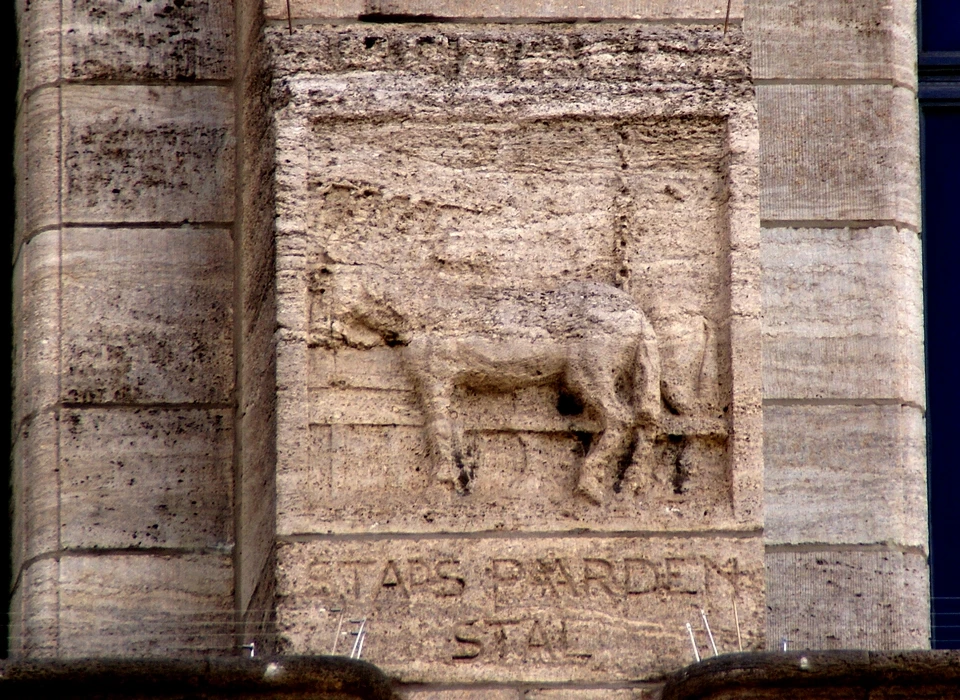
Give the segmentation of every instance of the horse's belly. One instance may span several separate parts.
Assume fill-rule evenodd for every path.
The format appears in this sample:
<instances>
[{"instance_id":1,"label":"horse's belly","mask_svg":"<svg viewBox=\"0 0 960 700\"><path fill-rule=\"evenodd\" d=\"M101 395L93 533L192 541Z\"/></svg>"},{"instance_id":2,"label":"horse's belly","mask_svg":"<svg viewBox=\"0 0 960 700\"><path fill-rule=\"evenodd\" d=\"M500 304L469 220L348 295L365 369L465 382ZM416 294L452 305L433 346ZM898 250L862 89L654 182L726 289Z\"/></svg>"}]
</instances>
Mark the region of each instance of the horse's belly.
<instances>
[{"instance_id":1,"label":"horse's belly","mask_svg":"<svg viewBox=\"0 0 960 700\"><path fill-rule=\"evenodd\" d=\"M560 344L548 340L539 342L512 340L463 339L458 345L457 352L462 378L467 383L498 387L506 389L551 381L563 372L566 365L566 352Z\"/></svg>"}]
</instances>

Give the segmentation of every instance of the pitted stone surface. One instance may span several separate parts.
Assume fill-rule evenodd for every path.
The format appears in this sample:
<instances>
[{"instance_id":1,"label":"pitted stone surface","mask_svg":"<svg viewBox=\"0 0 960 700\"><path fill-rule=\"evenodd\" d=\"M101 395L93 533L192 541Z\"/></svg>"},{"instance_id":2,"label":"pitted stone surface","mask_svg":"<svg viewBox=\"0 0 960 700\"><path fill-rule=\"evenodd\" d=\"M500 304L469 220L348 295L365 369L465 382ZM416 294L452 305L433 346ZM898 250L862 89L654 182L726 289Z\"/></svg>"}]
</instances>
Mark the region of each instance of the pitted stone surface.
<instances>
[{"instance_id":1,"label":"pitted stone surface","mask_svg":"<svg viewBox=\"0 0 960 700\"><path fill-rule=\"evenodd\" d=\"M594 681L648 677L664 669L686 665L692 651L684 622L696 623L703 654L710 648L700 622L700 609L705 610L718 647L728 652L737 649L736 604L746 648L762 646L763 610L754 605L763 588L763 553L747 538L550 537L517 539L509 537L301 542L281 545L278 554L278 586L282 593L276 621L286 654L333 648L334 638L340 651L354 642L357 625L348 620L366 619L364 657L389 672L415 682L494 681Z\"/></svg>"},{"instance_id":2,"label":"pitted stone surface","mask_svg":"<svg viewBox=\"0 0 960 700\"><path fill-rule=\"evenodd\" d=\"M406 550L437 579L406 615L384 610L389 645L370 638L369 658L408 680L619 680L650 677L687 659L683 623L701 604L732 617L734 592L700 582L670 593L670 560L696 558L702 579L715 561L736 591L744 632L752 645L763 628L760 527L761 517L759 260L756 121L744 39L737 29L621 26L505 27L443 25L271 28L277 171L277 529L294 542L281 548L278 590L281 644L298 653L323 651L328 621L316 608L336 606L347 567L329 563ZM530 564L570 559L571 589L620 596L614 608L519 595L516 605L537 610L519 633L498 631L486 588L473 589L455 617L456 591L512 551ZM408 538L464 535L462 585L437 540ZM572 531L636 533L629 538L564 539ZM409 573L387 564L386 589L397 591ZM352 591L357 606L373 606L373 593ZM466 642L476 630L458 631L455 620L474 626L486 641ZM383 532L374 543L335 539ZM488 652L502 633L514 640L500 651ZM631 591L641 566L646 583ZM548 538L532 545L521 532ZM581 653L567 635L591 647Z\"/></svg>"}]
</instances>

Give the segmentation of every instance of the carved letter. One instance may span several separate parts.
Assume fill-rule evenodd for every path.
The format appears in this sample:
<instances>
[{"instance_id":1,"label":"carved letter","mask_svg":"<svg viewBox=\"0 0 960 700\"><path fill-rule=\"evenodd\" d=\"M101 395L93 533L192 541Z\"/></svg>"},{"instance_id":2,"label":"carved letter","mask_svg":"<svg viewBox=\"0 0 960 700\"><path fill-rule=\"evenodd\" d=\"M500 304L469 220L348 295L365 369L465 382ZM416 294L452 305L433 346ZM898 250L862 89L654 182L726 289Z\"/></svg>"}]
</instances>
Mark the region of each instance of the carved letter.
<instances>
[{"instance_id":1,"label":"carved letter","mask_svg":"<svg viewBox=\"0 0 960 700\"><path fill-rule=\"evenodd\" d=\"M436 568L437 574L443 582L438 592L440 596L450 597L461 595L466 586L465 580L455 568L451 571L451 567L459 567L460 562L457 560L442 560L437 563Z\"/></svg>"},{"instance_id":2,"label":"carved letter","mask_svg":"<svg viewBox=\"0 0 960 700\"><path fill-rule=\"evenodd\" d=\"M595 582L603 590L612 597L616 598L617 594L611 589L608 583L612 579L613 567L609 561L602 559L584 559L584 583L586 591L589 593L591 586L591 582Z\"/></svg>"},{"instance_id":3,"label":"carved letter","mask_svg":"<svg viewBox=\"0 0 960 700\"><path fill-rule=\"evenodd\" d=\"M458 625L455 631L454 636L455 641L463 646L453 654L452 659L459 660L473 659L480 655L483 649L483 644L480 638L476 636L477 632L473 627L479 620L469 620Z\"/></svg>"},{"instance_id":4,"label":"carved letter","mask_svg":"<svg viewBox=\"0 0 960 700\"><path fill-rule=\"evenodd\" d=\"M656 588L657 582L657 577L656 566L650 561L643 559L625 559L625 589L627 594L639 594L651 592Z\"/></svg>"}]
</instances>

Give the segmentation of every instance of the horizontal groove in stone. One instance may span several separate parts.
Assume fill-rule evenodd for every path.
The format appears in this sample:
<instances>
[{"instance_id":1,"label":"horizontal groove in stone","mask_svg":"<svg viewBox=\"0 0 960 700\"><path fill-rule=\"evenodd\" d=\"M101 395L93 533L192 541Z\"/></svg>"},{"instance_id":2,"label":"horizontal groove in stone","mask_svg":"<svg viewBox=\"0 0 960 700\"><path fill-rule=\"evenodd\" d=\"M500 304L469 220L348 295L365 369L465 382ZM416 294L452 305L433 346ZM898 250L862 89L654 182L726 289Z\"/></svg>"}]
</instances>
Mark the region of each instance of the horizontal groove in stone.
<instances>
[{"instance_id":1,"label":"horizontal groove in stone","mask_svg":"<svg viewBox=\"0 0 960 700\"><path fill-rule=\"evenodd\" d=\"M232 230L234 224L233 220L223 221L201 221L180 220L174 221L128 222L103 221L97 222L81 222L65 221L59 226L46 227L48 231L57 228L72 229L144 229L149 230L162 229L166 230L173 229L225 229Z\"/></svg>"},{"instance_id":2,"label":"horizontal groove in stone","mask_svg":"<svg viewBox=\"0 0 960 700\"><path fill-rule=\"evenodd\" d=\"M801 398L794 399L789 398L771 398L762 400L763 406L899 406L913 408L923 411L923 407L913 402L903 400L896 398Z\"/></svg>"},{"instance_id":3,"label":"horizontal groove in stone","mask_svg":"<svg viewBox=\"0 0 960 700\"><path fill-rule=\"evenodd\" d=\"M127 556L205 556L210 555L228 557L233 557L233 545L222 547L207 547L189 548L167 547L113 548L77 548L63 549L39 554L24 560L21 566L21 571L27 569L37 562L47 560L58 560L68 557L104 557Z\"/></svg>"},{"instance_id":4,"label":"horizontal groove in stone","mask_svg":"<svg viewBox=\"0 0 960 700\"><path fill-rule=\"evenodd\" d=\"M235 409L235 404L218 402L202 403L180 402L176 403L156 402L132 403L106 402L60 402L55 408L70 410L94 409L99 410L231 410Z\"/></svg>"},{"instance_id":5,"label":"horizontal groove in stone","mask_svg":"<svg viewBox=\"0 0 960 700\"><path fill-rule=\"evenodd\" d=\"M485 24L523 25L528 24L542 25L547 24L595 24L708 26L722 24L722 20L709 18L654 19L618 18L593 18L575 17L565 18L543 17L451 17L427 17L417 22L402 22L413 24L462 24L466 25ZM400 22L375 22L354 17L334 17L314 16L294 19L290 22L294 28L318 24L331 25L355 25L376 26L384 24L399 24ZM288 21L284 19L269 19L264 22L267 27L288 27ZM742 22L740 18L731 18L728 27L740 27Z\"/></svg>"},{"instance_id":6,"label":"horizontal groove in stone","mask_svg":"<svg viewBox=\"0 0 960 700\"><path fill-rule=\"evenodd\" d=\"M169 79L119 80L109 80L59 79L38 84L25 91L21 97L21 104L38 91L46 89L55 89L67 86L102 87L188 87L219 87L230 88L234 86L234 80L230 79L175 80Z\"/></svg>"},{"instance_id":7,"label":"horizontal groove in stone","mask_svg":"<svg viewBox=\"0 0 960 700\"><path fill-rule=\"evenodd\" d=\"M845 544L817 543L786 544L767 544L763 547L766 553L781 552L811 553L822 552L840 552L887 551L921 555L926 557L927 553L923 548L916 546L903 546L892 543Z\"/></svg>"},{"instance_id":8,"label":"horizontal groove in stone","mask_svg":"<svg viewBox=\"0 0 960 700\"><path fill-rule=\"evenodd\" d=\"M588 539L635 538L682 539L701 538L746 539L762 535L762 529L754 530L650 531L558 531L552 532L518 531L511 532L495 531L423 533L390 532L372 533L297 533L289 535L277 535L277 541L283 543L298 543L336 541L430 540L485 539Z\"/></svg>"},{"instance_id":9,"label":"horizontal groove in stone","mask_svg":"<svg viewBox=\"0 0 960 700\"><path fill-rule=\"evenodd\" d=\"M918 227L912 224L901 221L882 219L862 219L852 220L830 219L807 220L789 219L762 219L760 223L762 228L806 228L829 229L859 229L885 227L894 227L919 233Z\"/></svg>"}]
</instances>

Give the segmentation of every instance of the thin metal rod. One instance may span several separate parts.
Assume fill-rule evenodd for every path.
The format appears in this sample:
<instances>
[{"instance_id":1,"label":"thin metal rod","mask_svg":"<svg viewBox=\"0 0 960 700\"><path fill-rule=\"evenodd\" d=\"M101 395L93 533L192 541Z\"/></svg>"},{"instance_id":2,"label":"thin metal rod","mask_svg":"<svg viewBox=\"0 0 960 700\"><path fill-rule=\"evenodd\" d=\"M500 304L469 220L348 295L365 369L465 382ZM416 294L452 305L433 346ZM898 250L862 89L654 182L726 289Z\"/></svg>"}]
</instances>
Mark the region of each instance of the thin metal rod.
<instances>
[{"instance_id":1,"label":"thin metal rod","mask_svg":"<svg viewBox=\"0 0 960 700\"><path fill-rule=\"evenodd\" d=\"M291 13L290 0L286 0L286 6L288 18L288 26L289 34L291 35L293 34L292 27L292 17ZM729 3L728 5L728 13L729 11Z\"/></svg>"},{"instance_id":2,"label":"thin metal rod","mask_svg":"<svg viewBox=\"0 0 960 700\"><path fill-rule=\"evenodd\" d=\"M701 657L698 649L696 643L694 635L691 624L688 621L686 624L686 628L689 635L695 658L697 663L701 661Z\"/></svg>"},{"instance_id":3,"label":"thin metal rod","mask_svg":"<svg viewBox=\"0 0 960 700\"><path fill-rule=\"evenodd\" d=\"M364 617L360 624L360 627L357 633L357 638L352 649L350 654L350 658L354 658L357 651L359 645L363 636L366 619Z\"/></svg>"},{"instance_id":4,"label":"thin metal rod","mask_svg":"<svg viewBox=\"0 0 960 700\"><path fill-rule=\"evenodd\" d=\"M703 609L700 609L701 618L702 618L714 656L718 656L718 652L716 644L705 613Z\"/></svg>"},{"instance_id":5,"label":"thin metal rod","mask_svg":"<svg viewBox=\"0 0 960 700\"><path fill-rule=\"evenodd\" d=\"M344 608L341 608L337 627L331 651L331 655L335 654L339 639L342 627L342 623L344 614Z\"/></svg>"},{"instance_id":6,"label":"thin metal rod","mask_svg":"<svg viewBox=\"0 0 960 700\"><path fill-rule=\"evenodd\" d=\"M364 642L365 642L366 632L362 632L364 633L359 637L359 645L356 656L356 659L360 659L362 654Z\"/></svg>"},{"instance_id":7,"label":"thin metal rod","mask_svg":"<svg viewBox=\"0 0 960 700\"><path fill-rule=\"evenodd\" d=\"M738 643L739 651L743 653L743 645L741 633L741 629L736 600L735 598L733 601L735 619L737 631Z\"/></svg>"},{"instance_id":8,"label":"thin metal rod","mask_svg":"<svg viewBox=\"0 0 960 700\"><path fill-rule=\"evenodd\" d=\"M730 14L731 10L732 0L728 0L727 3L726 12L723 31L724 35L726 35L728 28ZM289 0L288 0L288 16L289 14Z\"/></svg>"}]
</instances>

